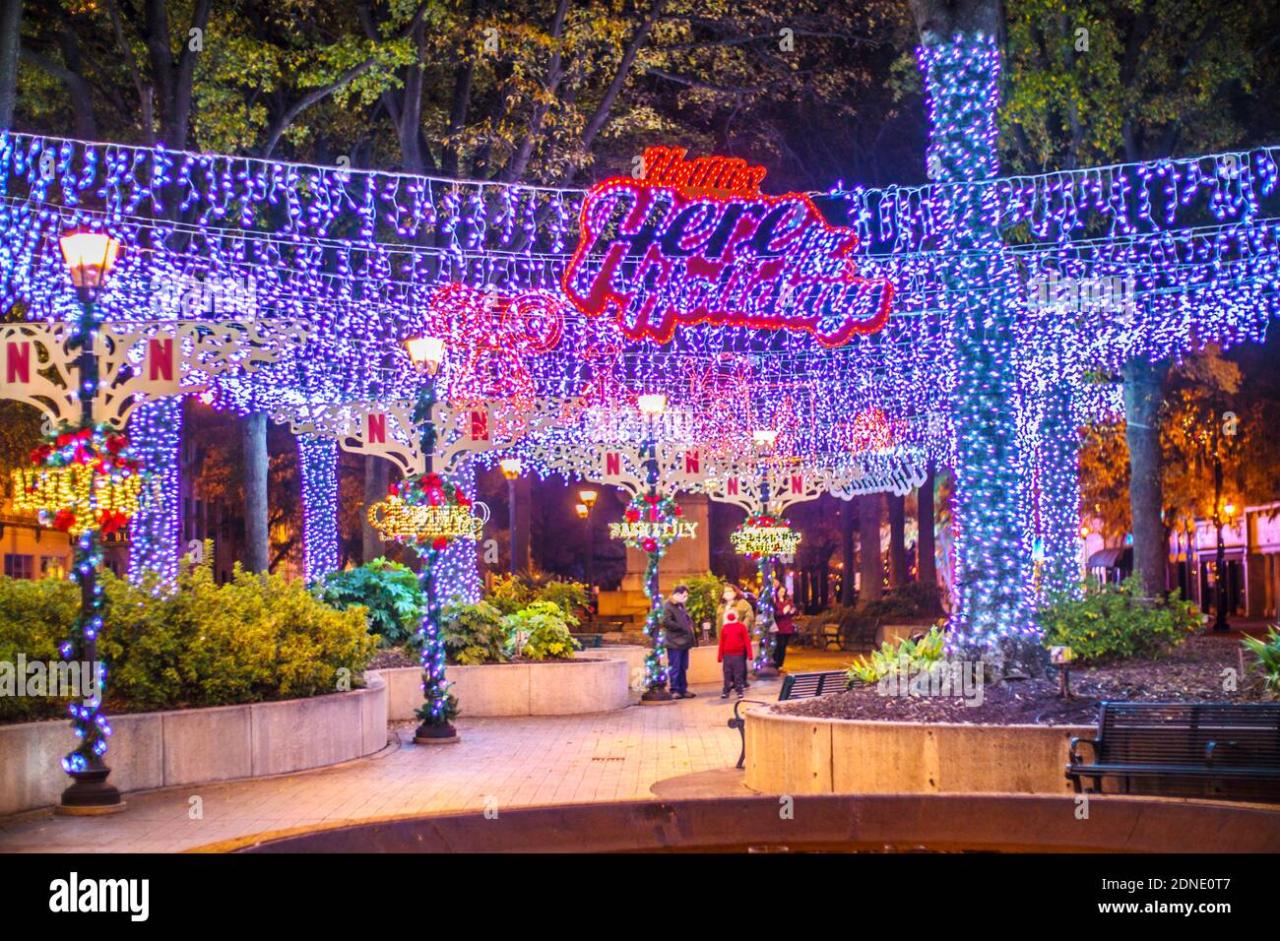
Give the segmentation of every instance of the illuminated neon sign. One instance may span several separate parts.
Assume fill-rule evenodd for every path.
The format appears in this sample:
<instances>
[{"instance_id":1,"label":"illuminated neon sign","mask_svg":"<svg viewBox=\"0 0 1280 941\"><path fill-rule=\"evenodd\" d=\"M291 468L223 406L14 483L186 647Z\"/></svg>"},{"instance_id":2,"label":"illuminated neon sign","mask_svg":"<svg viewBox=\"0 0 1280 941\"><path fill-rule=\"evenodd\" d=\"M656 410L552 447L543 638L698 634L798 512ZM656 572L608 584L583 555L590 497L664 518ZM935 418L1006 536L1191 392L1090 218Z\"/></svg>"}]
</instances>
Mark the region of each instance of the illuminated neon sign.
<instances>
[{"instance_id":1,"label":"illuminated neon sign","mask_svg":"<svg viewBox=\"0 0 1280 941\"><path fill-rule=\"evenodd\" d=\"M762 195L758 189L766 171L737 158L707 157L686 161L683 148L653 147L645 150L643 178L612 178L593 187L583 204L580 241L563 277L564 291L577 308L590 316L616 315L628 338L669 342L677 325L709 324L809 332L825 347L841 346L855 335L877 332L887 323L894 288L887 280L859 277L851 255L859 241L850 229L829 225L807 194Z\"/></svg>"}]
</instances>

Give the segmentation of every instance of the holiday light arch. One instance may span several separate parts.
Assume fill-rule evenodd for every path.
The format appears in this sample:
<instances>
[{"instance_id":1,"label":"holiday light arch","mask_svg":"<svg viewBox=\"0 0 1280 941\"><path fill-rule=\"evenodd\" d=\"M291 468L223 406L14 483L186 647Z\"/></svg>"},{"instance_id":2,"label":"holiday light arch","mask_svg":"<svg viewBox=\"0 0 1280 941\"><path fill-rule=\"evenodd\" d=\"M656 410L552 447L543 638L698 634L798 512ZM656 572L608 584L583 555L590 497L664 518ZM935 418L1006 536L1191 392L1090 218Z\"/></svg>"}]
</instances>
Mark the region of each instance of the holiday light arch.
<instances>
[{"instance_id":1,"label":"holiday light arch","mask_svg":"<svg viewBox=\"0 0 1280 941\"><path fill-rule=\"evenodd\" d=\"M525 400L576 402L602 373L626 393L664 387L675 401L691 366L740 356L755 388L781 388L785 377L816 400L812 406L791 395L801 460L838 465L850 416L877 408L916 435L896 447L961 467L989 375L1001 375L1018 449L967 513L961 533L962 564L991 574L963 587L958 623L981 639L1034 631L1025 561L1045 526L1056 532L1044 542L1063 579L1076 546L1068 533L1073 474L1063 429L1116 408L1114 392L1101 395L1084 377L1133 357L1178 355L1211 340L1226 345L1259 339L1277 308L1277 148L1004 178L991 160L998 53L987 36L946 40L919 51L931 102L936 180L926 187L835 188L805 197L818 207L836 204L856 238L858 271L894 284L893 314L878 332L829 349L803 333L709 323L683 325L664 348L632 338L605 318L566 315L557 346L526 362ZM135 320L137 299L163 295L163 283L253 284L254 309L261 318L299 318L313 330L301 357L212 383L217 404L245 412L411 399L415 381L398 345L423 329L433 293L453 284L515 292L559 292L574 254L588 192L297 165L6 133L0 139L0 234L9 250L0 260L0 300L28 303L33 321L64 322L69 310L62 270L46 249L49 237L73 225L97 225L142 248L102 300L108 319ZM980 375L961 331L971 298L994 296L1008 323L999 371ZM1133 278L1136 309L1120 316L1083 291L1040 290L1046 282L1091 282L1110 277ZM746 198L753 177L736 165L704 164L702 179L662 180L683 185L716 182L733 198ZM972 554L990 540L983 504L1002 485L998 558ZM162 222L160 191L176 194L181 223ZM267 203L285 207L278 230L262 227ZM1018 225L1030 241L1011 246L994 234ZM1106 238L1088 237L1088 224L1107 222ZM1014 585L1019 597L992 593L998 581ZM336 227L354 221L351 238L334 239Z\"/></svg>"}]
</instances>

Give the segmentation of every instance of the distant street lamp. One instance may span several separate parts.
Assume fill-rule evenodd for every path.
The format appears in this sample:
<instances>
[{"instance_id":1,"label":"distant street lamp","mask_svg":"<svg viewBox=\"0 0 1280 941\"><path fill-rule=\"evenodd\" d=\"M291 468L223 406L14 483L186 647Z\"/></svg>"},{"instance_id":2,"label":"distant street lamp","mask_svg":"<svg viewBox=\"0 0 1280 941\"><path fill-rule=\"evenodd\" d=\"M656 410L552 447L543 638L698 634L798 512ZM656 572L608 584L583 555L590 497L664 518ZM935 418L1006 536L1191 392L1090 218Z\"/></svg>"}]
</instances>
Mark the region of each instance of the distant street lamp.
<instances>
[{"instance_id":1,"label":"distant street lamp","mask_svg":"<svg viewBox=\"0 0 1280 941\"><path fill-rule=\"evenodd\" d=\"M656 501L660 474L657 453L657 422L666 408L666 395L659 393L640 394L637 399L637 407L645 421L646 484L648 497ZM652 647L646 661L646 673L650 678L650 684L641 697L642 702L667 702L673 698L667 687L665 668L661 667L665 649L661 630L655 626L651 633ZM657 552L651 552L646 570L645 592L650 604L650 613L646 622L646 630L657 623L656 611L662 604Z\"/></svg>"},{"instance_id":2,"label":"distant street lamp","mask_svg":"<svg viewBox=\"0 0 1280 941\"><path fill-rule=\"evenodd\" d=\"M516 491L515 485L523 470L523 463L517 458L506 458L499 462L500 469L508 485L509 536L510 573L514 576L517 572L517 537Z\"/></svg>"},{"instance_id":3,"label":"distant street lamp","mask_svg":"<svg viewBox=\"0 0 1280 941\"><path fill-rule=\"evenodd\" d=\"M584 574L589 593L593 585L594 535L590 517L598 499L599 493L593 489L581 489L578 493L581 503L577 505L576 509L580 518L586 522L587 546Z\"/></svg>"},{"instance_id":4,"label":"distant street lamp","mask_svg":"<svg viewBox=\"0 0 1280 941\"><path fill-rule=\"evenodd\" d=\"M1227 595L1229 583L1226 572L1224 524L1229 524L1237 509L1233 502L1215 503L1214 522L1216 530L1215 581L1215 619L1213 631L1218 632L1226 632L1230 630L1227 618ZM1220 461L1215 461L1215 498L1220 497L1222 482L1222 466Z\"/></svg>"}]
</instances>

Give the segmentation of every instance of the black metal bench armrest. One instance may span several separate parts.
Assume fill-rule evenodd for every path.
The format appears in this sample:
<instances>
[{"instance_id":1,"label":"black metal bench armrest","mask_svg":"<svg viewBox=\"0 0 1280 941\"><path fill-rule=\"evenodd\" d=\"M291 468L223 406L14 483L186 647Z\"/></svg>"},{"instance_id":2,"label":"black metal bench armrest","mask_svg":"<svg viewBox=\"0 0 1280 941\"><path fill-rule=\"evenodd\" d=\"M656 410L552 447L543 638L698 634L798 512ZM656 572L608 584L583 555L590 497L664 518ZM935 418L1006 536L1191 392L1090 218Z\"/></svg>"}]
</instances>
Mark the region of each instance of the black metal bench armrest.
<instances>
[{"instance_id":1,"label":"black metal bench armrest","mask_svg":"<svg viewBox=\"0 0 1280 941\"><path fill-rule=\"evenodd\" d=\"M1096 738L1090 739L1083 739L1079 737L1072 737L1069 742L1069 759L1072 767L1083 766L1083 763L1077 750L1079 745L1083 743L1089 744L1093 753L1093 758L1096 763L1099 746L1102 740Z\"/></svg>"},{"instance_id":2,"label":"black metal bench armrest","mask_svg":"<svg viewBox=\"0 0 1280 941\"><path fill-rule=\"evenodd\" d=\"M735 701L734 708L734 717L727 721L728 727L737 729L741 739L741 751L736 767L742 769L745 763L745 719L740 713L740 707L745 703L753 703L761 705L770 705L764 701L743 699Z\"/></svg>"}]
</instances>

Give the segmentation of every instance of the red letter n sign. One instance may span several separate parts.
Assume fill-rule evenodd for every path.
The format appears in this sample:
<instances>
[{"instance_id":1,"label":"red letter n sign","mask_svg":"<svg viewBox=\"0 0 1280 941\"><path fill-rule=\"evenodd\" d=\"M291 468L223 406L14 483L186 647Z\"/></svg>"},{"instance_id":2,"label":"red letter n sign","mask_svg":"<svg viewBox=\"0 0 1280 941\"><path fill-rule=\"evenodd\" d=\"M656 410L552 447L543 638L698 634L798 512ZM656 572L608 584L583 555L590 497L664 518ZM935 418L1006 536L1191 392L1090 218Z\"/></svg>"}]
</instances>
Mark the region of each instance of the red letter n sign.
<instances>
[{"instance_id":1,"label":"red letter n sign","mask_svg":"<svg viewBox=\"0 0 1280 941\"><path fill-rule=\"evenodd\" d=\"M3 371L4 385L21 386L31 383L31 341L6 341L4 348L5 357Z\"/></svg>"},{"instance_id":2,"label":"red letter n sign","mask_svg":"<svg viewBox=\"0 0 1280 941\"><path fill-rule=\"evenodd\" d=\"M386 413L376 413L372 412L367 415L366 437L365 444L381 444L386 442Z\"/></svg>"},{"instance_id":3,"label":"red letter n sign","mask_svg":"<svg viewBox=\"0 0 1280 941\"><path fill-rule=\"evenodd\" d=\"M154 337L147 340L147 347L143 365L143 389L153 395L171 395L179 392L179 371L177 359L177 348L173 337L160 338Z\"/></svg>"}]
</instances>

